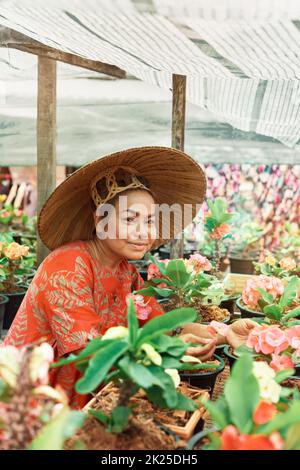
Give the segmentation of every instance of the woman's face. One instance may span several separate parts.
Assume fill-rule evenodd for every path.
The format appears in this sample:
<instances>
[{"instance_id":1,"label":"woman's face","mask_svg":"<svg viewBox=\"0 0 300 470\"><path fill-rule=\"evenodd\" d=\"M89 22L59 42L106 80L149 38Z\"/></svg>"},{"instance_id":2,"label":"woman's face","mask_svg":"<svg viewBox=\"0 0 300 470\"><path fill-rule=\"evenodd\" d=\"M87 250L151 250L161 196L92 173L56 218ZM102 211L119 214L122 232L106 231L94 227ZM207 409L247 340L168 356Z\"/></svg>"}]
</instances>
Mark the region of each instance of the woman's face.
<instances>
[{"instance_id":1,"label":"woman's face","mask_svg":"<svg viewBox=\"0 0 300 470\"><path fill-rule=\"evenodd\" d=\"M150 250L156 238L155 215L155 202L151 194L145 190L134 190L121 193L118 200L114 206L115 210L115 214L111 214L107 220L110 230L113 229L114 234L102 240L102 245L111 252L118 256L133 260L142 259L146 252ZM102 227L97 226L97 231L100 236Z\"/></svg>"}]
</instances>

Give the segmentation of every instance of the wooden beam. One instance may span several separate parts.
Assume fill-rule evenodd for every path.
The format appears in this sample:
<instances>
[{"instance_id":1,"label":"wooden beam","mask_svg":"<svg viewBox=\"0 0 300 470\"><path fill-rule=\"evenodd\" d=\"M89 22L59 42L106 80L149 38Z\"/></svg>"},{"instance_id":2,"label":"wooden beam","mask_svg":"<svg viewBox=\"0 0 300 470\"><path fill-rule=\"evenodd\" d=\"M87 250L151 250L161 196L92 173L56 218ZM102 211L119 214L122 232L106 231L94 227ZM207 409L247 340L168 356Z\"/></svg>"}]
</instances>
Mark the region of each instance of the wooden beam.
<instances>
[{"instance_id":1,"label":"wooden beam","mask_svg":"<svg viewBox=\"0 0 300 470\"><path fill-rule=\"evenodd\" d=\"M43 57L38 57L38 94L37 117L37 203L38 215L42 207L56 186L56 70L56 61ZM37 253L38 264L40 264L49 252L38 236Z\"/></svg>"},{"instance_id":2,"label":"wooden beam","mask_svg":"<svg viewBox=\"0 0 300 470\"><path fill-rule=\"evenodd\" d=\"M172 79L173 79L172 94L173 97L172 102L172 147L177 149L184 150L185 122L186 96L186 76L173 74ZM170 258L179 258L183 257L184 242L183 237L178 240L173 240L171 243L171 249Z\"/></svg>"}]
</instances>

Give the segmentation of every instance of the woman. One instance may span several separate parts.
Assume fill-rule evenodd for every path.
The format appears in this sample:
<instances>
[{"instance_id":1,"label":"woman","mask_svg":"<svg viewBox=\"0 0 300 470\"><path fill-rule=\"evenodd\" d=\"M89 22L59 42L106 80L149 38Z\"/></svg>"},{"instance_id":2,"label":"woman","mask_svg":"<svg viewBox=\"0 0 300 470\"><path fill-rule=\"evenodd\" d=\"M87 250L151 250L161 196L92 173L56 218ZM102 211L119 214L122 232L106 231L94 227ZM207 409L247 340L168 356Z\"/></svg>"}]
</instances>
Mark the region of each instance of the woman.
<instances>
[{"instance_id":1,"label":"woman","mask_svg":"<svg viewBox=\"0 0 300 470\"><path fill-rule=\"evenodd\" d=\"M5 340L5 344L22 345L44 340L54 347L56 359L70 353L75 353L83 348L89 339L101 335L111 326L126 325L127 295L143 287L143 282L134 265L127 261L142 259L146 252L166 241L166 231L166 217L156 218L156 204L176 205L177 216L186 204L191 204L190 218L185 217L185 226L176 226L175 216L167 239L171 239L191 221L204 198L206 185L203 171L192 159L182 152L171 148L147 147L126 150L104 157L84 166L68 177L52 194L42 209L38 223L39 235L46 246L52 251L41 264L31 284ZM224 342L224 338L212 337L204 327L197 327L196 335L191 324L182 332L182 339L200 345L188 349L188 354L193 354L204 360L211 358L218 340ZM81 408L90 397L77 394L73 388L80 374L72 365L53 369L51 379L52 385L59 384L67 393L72 407ZM148 318L139 320L140 324L165 312L154 298L149 298L147 306Z\"/></svg>"}]
</instances>

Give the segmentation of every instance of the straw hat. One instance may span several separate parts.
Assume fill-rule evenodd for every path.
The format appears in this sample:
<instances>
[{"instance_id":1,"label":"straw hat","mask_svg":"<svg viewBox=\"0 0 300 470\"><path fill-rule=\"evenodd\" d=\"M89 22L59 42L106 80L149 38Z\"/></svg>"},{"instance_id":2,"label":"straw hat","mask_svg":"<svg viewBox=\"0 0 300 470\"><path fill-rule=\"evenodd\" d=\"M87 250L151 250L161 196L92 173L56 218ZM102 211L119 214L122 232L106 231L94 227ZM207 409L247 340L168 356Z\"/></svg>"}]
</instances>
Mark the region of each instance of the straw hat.
<instances>
[{"instance_id":1,"label":"straw hat","mask_svg":"<svg viewBox=\"0 0 300 470\"><path fill-rule=\"evenodd\" d=\"M165 221L162 216L159 225L159 238L155 244L155 248L171 239L192 221L204 199L206 190L206 182L204 173L200 166L189 156L183 152L174 148L150 146L146 147L133 148L108 155L88 163L70 175L55 189L42 208L38 221L38 232L43 242L51 251L71 241L80 240L89 240L93 237L94 227L93 210L91 204L91 184L99 175L99 179L111 168L122 166L131 167L136 175L140 175L147 180L149 189L154 193L158 204L176 204L174 215L180 212L184 204L190 204L191 209L190 214L185 214L184 218L172 218L170 223L171 233L169 237L163 238Z\"/></svg>"}]
</instances>

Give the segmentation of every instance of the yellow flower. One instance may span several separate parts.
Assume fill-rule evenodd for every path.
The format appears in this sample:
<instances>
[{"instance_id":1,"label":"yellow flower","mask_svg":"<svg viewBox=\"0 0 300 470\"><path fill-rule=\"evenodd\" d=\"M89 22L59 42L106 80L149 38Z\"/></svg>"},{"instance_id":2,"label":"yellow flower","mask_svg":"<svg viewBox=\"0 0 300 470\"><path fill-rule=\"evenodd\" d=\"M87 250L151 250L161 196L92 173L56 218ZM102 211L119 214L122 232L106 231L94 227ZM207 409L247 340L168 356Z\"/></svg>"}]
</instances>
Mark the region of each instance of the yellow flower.
<instances>
[{"instance_id":1,"label":"yellow flower","mask_svg":"<svg viewBox=\"0 0 300 470\"><path fill-rule=\"evenodd\" d=\"M180 384L180 380L181 382L180 376L177 369L165 369L165 373L169 375L173 380L175 388L177 388Z\"/></svg>"},{"instance_id":2,"label":"yellow flower","mask_svg":"<svg viewBox=\"0 0 300 470\"><path fill-rule=\"evenodd\" d=\"M293 271L296 267L296 263L292 258L288 257L287 258L283 258L280 262L280 267L285 270L289 271Z\"/></svg>"},{"instance_id":3,"label":"yellow flower","mask_svg":"<svg viewBox=\"0 0 300 470\"><path fill-rule=\"evenodd\" d=\"M8 258L12 260L17 260L23 257L23 256L27 256L30 248L24 245L21 245L15 242L13 242L8 245L4 251L4 255Z\"/></svg>"},{"instance_id":4,"label":"yellow flower","mask_svg":"<svg viewBox=\"0 0 300 470\"><path fill-rule=\"evenodd\" d=\"M2 203L6 200L7 196L5 194L1 194L0 197L0 203Z\"/></svg>"},{"instance_id":5,"label":"yellow flower","mask_svg":"<svg viewBox=\"0 0 300 470\"><path fill-rule=\"evenodd\" d=\"M271 266L275 266L276 262L276 259L271 255L270 255L266 257L265 260L266 263Z\"/></svg>"}]
</instances>

